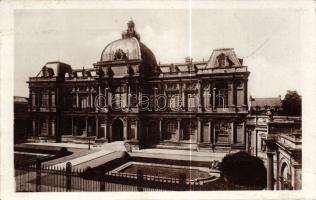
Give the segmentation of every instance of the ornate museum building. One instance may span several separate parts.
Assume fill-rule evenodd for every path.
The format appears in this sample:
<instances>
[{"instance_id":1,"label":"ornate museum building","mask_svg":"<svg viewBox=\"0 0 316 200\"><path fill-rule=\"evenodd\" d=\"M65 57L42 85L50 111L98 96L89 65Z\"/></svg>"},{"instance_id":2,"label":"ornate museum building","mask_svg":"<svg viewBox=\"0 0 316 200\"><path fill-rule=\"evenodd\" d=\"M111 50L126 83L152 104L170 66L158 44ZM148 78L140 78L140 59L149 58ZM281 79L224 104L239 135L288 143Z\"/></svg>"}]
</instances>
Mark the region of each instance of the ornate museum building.
<instances>
[{"instance_id":1,"label":"ornate museum building","mask_svg":"<svg viewBox=\"0 0 316 200\"><path fill-rule=\"evenodd\" d=\"M32 135L27 136L34 140L52 140L61 141L102 143L106 142L121 141L131 144L133 148L159 147L208 148L213 144L224 147L246 149L247 140L245 128L248 111L247 84L249 72L241 59L237 57L233 49L229 48L213 50L208 61L195 62L190 58L186 58L184 63L164 64L157 64L155 56L149 48L141 42L139 34L135 30L135 25L133 21L129 21L127 30L122 33L122 38L112 42L105 47L101 54L100 60L93 64L91 68L76 69L69 65L61 62L47 62L36 77L29 77L29 110L32 123Z\"/></svg>"}]
</instances>

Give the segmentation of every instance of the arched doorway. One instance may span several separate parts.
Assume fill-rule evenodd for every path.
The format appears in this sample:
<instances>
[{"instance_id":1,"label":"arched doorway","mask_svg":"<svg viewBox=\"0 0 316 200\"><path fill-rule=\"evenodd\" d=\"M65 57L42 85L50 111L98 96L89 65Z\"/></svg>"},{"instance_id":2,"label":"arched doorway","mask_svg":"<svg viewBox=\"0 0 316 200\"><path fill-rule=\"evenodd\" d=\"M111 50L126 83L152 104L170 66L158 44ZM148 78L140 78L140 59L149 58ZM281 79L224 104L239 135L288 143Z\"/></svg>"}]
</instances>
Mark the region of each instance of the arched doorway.
<instances>
[{"instance_id":1,"label":"arched doorway","mask_svg":"<svg viewBox=\"0 0 316 200\"><path fill-rule=\"evenodd\" d=\"M281 184L281 188L282 190L286 190L291 189L291 177L290 168L289 168L287 163L285 162L283 162L281 166L280 180Z\"/></svg>"},{"instance_id":2,"label":"arched doorway","mask_svg":"<svg viewBox=\"0 0 316 200\"><path fill-rule=\"evenodd\" d=\"M146 141L148 145L153 145L158 144L160 139L159 130L159 126L157 122L153 121L151 121L148 126L148 133Z\"/></svg>"},{"instance_id":3,"label":"arched doorway","mask_svg":"<svg viewBox=\"0 0 316 200\"><path fill-rule=\"evenodd\" d=\"M117 119L113 122L112 127L112 141L123 141L123 122L119 119Z\"/></svg>"},{"instance_id":4,"label":"arched doorway","mask_svg":"<svg viewBox=\"0 0 316 200\"><path fill-rule=\"evenodd\" d=\"M192 142L196 142L196 123L192 120L185 120L182 125L183 131L182 140L184 140Z\"/></svg>"}]
</instances>

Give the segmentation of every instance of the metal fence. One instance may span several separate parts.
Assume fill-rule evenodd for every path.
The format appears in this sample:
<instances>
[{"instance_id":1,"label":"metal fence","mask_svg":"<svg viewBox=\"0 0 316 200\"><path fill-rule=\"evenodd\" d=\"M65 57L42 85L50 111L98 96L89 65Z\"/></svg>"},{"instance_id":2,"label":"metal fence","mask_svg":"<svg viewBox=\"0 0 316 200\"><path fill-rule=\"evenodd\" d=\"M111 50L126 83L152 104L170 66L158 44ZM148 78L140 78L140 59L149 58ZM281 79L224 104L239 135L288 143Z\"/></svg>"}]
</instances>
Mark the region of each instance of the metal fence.
<instances>
[{"instance_id":1,"label":"metal fence","mask_svg":"<svg viewBox=\"0 0 316 200\"><path fill-rule=\"evenodd\" d=\"M178 191L199 190L203 190L207 189L202 180L199 182L186 180L186 174L180 174L178 178L161 177L144 175L142 171L138 170L136 174L129 174L105 172L104 174L92 175L85 170L73 168L69 162L67 163L66 167L47 166L43 164L38 160L35 164L23 164L15 163L15 169L16 191L19 192L67 192L78 191L76 192L85 191L109 191L113 192L115 191L119 192L128 191Z\"/></svg>"}]
</instances>

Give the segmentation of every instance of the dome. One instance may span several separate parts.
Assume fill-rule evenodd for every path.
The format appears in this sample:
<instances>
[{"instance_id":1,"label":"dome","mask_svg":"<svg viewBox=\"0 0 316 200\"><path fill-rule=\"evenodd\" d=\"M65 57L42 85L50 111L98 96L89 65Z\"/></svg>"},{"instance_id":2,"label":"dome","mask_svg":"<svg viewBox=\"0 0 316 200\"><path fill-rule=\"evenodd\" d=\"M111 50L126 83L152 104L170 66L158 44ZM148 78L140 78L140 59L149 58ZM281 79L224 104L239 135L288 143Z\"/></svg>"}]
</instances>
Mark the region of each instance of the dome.
<instances>
[{"instance_id":1,"label":"dome","mask_svg":"<svg viewBox=\"0 0 316 200\"><path fill-rule=\"evenodd\" d=\"M154 55L150 49L144 44L140 41L140 37L134 29L134 22L129 20L128 25L128 29L122 33L122 39L115 40L107 45L102 52L100 62L112 62L126 60L139 60L141 63L141 71L145 72L145 73L154 71L157 65L156 59Z\"/></svg>"},{"instance_id":2,"label":"dome","mask_svg":"<svg viewBox=\"0 0 316 200\"><path fill-rule=\"evenodd\" d=\"M102 53L101 58L101 62L109 61L113 61L120 60L119 55L118 57L118 52L125 54L127 60L140 60L141 58L141 52L140 45L136 38L126 38L124 39L120 39L112 42L105 47ZM123 55L122 58L120 59L123 59Z\"/></svg>"}]
</instances>

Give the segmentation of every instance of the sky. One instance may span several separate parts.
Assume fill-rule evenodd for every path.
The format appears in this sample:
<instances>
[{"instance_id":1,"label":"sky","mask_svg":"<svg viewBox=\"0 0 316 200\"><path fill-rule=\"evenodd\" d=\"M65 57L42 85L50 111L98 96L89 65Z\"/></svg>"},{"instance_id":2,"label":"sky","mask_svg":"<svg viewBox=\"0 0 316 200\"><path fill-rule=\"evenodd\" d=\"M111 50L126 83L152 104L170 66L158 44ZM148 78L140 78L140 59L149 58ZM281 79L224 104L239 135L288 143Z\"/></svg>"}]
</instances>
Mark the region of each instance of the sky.
<instances>
[{"instance_id":1,"label":"sky","mask_svg":"<svg viewBox=\"0 0 316 200\"><path fill-rule=\"evenodd\" d=\"M192 9L191 20L189 10L181 9L155 10L125 10L15 10L15 69L14 96L28 96L28 86L26 82L29 77L36 76L47 61L61 61L69 64L74 68L91 68L93 64L100 60L101 53L105 46L112 41L121 38L122 31L126 30L126 23L132 18L136 25L136 30L140 35L142 42L151 49L160 63L175 63L184 62L185 57L191 56L194 61L208 60L214 48L234 48L238 57L244 59L244 65L248 66L250 73L248 84L248 94L254 97L271 97L284 96L287 90L297 90L300 94L301 68L301 58L300 51L301 45L300 34L301 30L300 17L300 10L290 9Z\"/></svg>"}]
</instances>

